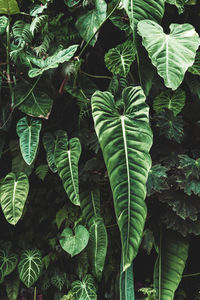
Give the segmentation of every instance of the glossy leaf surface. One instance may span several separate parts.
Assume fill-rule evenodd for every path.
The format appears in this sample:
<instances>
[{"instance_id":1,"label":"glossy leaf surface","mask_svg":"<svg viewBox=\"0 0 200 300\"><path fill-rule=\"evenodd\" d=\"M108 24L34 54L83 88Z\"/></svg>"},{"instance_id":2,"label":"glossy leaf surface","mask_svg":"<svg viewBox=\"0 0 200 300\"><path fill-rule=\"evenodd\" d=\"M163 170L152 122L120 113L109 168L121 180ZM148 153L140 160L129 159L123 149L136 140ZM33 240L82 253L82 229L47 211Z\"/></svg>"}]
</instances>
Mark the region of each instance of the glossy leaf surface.
<instances>
[{"instance_id":1,"label":"glossy leaf surface","mask_svg":"<svg viewBox=\"0 0 200 300\"><path fill-rule=\"evenodd\" d=\"M80 195L80 204L83 215L86 220L88 225L92 225L93 221L93 219L98 219L96 218L100 217L100 192L98 188L94 189L90 189L83 191Z\"/></svg>"},{"instance_id":2,"label":"glossy leaf surface","mask_svg":"<svg viewBox=\"0 0 200 300\"><path fill-rule=\"evenodd\" d=\"M73 282L72 285L72 292L75 297L75 299L84 300L97 300L96 289L94 278L89 274L88 274L80 281L78 280Z\"/></svg>"},{"instance_id":3,"label":"glossy leaf surface","mask_svg":"<svg viewBox=\"0 0 200 300\"><path fill-rule=\"evenodd\" d=\"M133 267L132 265L127 269L123 273L123 264L121 261L120 274L120 300L135 300L134 287L133 271Z\"/></svg>"}]
</instances>

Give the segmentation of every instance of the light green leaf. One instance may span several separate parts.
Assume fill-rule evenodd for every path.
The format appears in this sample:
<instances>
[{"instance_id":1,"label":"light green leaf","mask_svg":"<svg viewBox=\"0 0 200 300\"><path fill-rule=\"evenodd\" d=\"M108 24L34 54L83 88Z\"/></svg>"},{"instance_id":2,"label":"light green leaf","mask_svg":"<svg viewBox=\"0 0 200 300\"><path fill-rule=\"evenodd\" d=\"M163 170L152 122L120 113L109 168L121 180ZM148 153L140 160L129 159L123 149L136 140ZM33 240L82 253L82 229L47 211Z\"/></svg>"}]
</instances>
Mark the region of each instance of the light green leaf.
<instances>
[{"instance_id":1,"label":"light green leaf","mask_svg":"<svg viewBox=\"0 0 200 300\"><path fill-rule=\"evenodd\" d=\"M100 282L101 279L105 261L107 250L108 239L107 238L107 232L102 218L96 218L98 219L93 219L93 223L91 225L89 229L90 237L88 248L89 252L89 258L91 263L93 276L94 275Z\"/></svg>"},{"instance_id":2,"label":"light green leaf","mask_svg":"<svg viewBox=\"0 0 200 300\"><path fill-rule=\"evenodd\" d=\"M3 278L13 272L14 269L16 268L18 260L18 256L14 253L11 253L7 248L3 249L0 249L0 282L1 282L5 279Z\"/></svg>"},{"instance_id":3,"label":"light green leaf","mask_svg":"<svg viewBox=\"0 0 200 300\"><path fill-rule=\"evenodd\" d=\"M75 297L76 300L97 300L96 289L94 278L89 274L87 274L82 280L82 281L79 280L72 282L72 292Z\"/></svg>"},{"instance_id":4,"label":"light green leaf","mask_svg":"<svg viewBox=\"0 0 200 300\"><path fill-rule=\"evenodd\" d=\"M78 163L81 151L81 145L78 138L72 138L72 139L68 141L67 135L66 137L58 137L55 148L55 154L54 152L56 165L59 175L62 180L64 188L71 202L75 205L80 205L79 196L78 170Z\"/></svg>"},{"instance_id":5,"label":"light green leaf","mask_svg":"<svg viewBox=\"0 0 200 300\"><path fill-rule=\"evenodd\" d=\"M16 0L0 0L0 14L3 14L12 15L20 13L20 11Z\"/></svg>"},{"instance_id":6,"label":"light green leaf","mask_svg":"<svg viewBox=\"0 0 200 300\"><path fill-rule=\"evenodd\" d=\"M88 225L91 226L93 222L93 219L100 217L100 192L98 188L93 188L95 189L88 189L83 192L81 192L80 197L80 204L82 212L83 215L86 220Z\"/></svg>"},{"instance_id":7,"label":"light green leaf","mask_svg":"<svg viewBox=\"0 0 200 300\"><path fill-rule=\"evenodd\" d=\"M25 202L26 201L29 189L29 183L27 175L22 172L18 175L11 173L7 174L1 186L0 192L1 204L4 215L8 222L13 225L16 225L22 215Z\"/></svg>"},{"instance_id":8,"label":"light green leaf","mask_svg":"<svg viewBox=\"0 0 200 300\"><path fill-rule=\"evenodd\" d=\"M146 183L149 170L151 166L151 159L149 153L152 143L152 133L149 124L149 109L145 102L145 95L140 87L128 87L123 90L122 97L122 102L124 106L124 112L119 111L111 93L97 91L92 97L92 107L95 129L101 146L112 190L117 220L121 235L123 263L124 263L123 270L125 271L131 264L137 254L141 239L146 216L146 206L144 200L146 196Z\"/></svg>"},{"instance_id":9,"label":"light green leaf","mask_svg":"<svg viewBox=\"0 0 200 300\"><path fill-rule=\"evenodd\" d=\"M25 250L21 256L20 261L18 265L18 271L20 280L25 284L27 288L29 288L36 282L40 275L43 267L42 258L40 251L36 249L33 249L29 250Z\"/></svg>"},{"instance_id":10,"label":"light green leaf","mask_svg":"<svg viewBox=\"0 0 200 300\"><path fill-rule=\"evenodd\" d=\"M76 22L75 26L78 30L80 35L86 42L90 42L90 43L93 47L97 39L97 35L90 41L93 35L101 24L103 23L106 18L106 14L107 6L105 0L95 0L94 3L95 6L94 9L90 10L86 13L80 16Z\"/></svg>"},{"instance_id":11,"label":"light green leaf","mask_svg":"<svg viewBox=\"0 0 200 300\"><path fill-rule=\"evenodd\" d=\"M200 76L200 51L197 51L194 64L188 69L189 72L195 75L196 75Z\"/></svg>"},{"instance_id":12,"label":"light green leaf","mask_svg":"<svg viewBox=\"0 0 200 300\"><path fill-rule=\"evenodd\" d=\"M21 281L17 278L13 276L12 279L6 280L5 284L6 286L6 292L9 300L17 300L19 292L20 282Z\"/></svg>"},{"instance_id":13,"label":"light green leaf","mask_svg":"<svg viewBox=\"0 0 200 300\"><path fill-rule=\"evenodd\" d=\"M79 0L65 0L65 4L69 7L70 7L70 8L75 6L81 1Z\"/></svg>"},{"instance_id":14,"label":"light green leaf","mask_svg":"<svg viewBox=\"0 0 200 300\"><path fill-rule=\"evenodd\" d=\"M186 96L185 92L179 88L174 93L169 90L164 91L155 98L153 102L153 108L156 113L158 113L165 110L166 109L172 110L175 116L179 113L180 113L183 108L185 104Z\"/></svg>"},{"instance_id":15,"label":"light green leaf","mask_svg":"<svg viewBox=\"0 0 200 300\"><path fill-rule=\"evenodd\" d=\"M181 15L184 11L184 5L186 5L189 0L166 0L166 2L172 5L175 5L177 7L179 15L180 13Z\"/></svg>"},{"instance_id":16,"label":"light green leaf","mask_svg":"<svg viewBox=\"0 0 200 300\"><path fill-rule=\"evenodd\" d=\"M8 23L8 18L5 16L1 16L0 19L0 35L4 34L4 33L6 30Z\"/></svg>"},{"instance_id":17,"label":"light green leaf","mask_svg":"<svg viewBox=\"0 0 200 300\"><path fill-rule=\"evenodd\" d=\"M33 68L29 70L28 75L32 78L42 74L45 71L53 68L57 68L61 62L62 63L69 61L72 58L76 51L78 47L78 45L72 45L66 49L61 50L57 51L54 55L48 57L44 60L42 57L41 59L30 56L26 58L29 59L31 63L35 64L38 68Z\"/></svg>"},{"instance_id":18,"label":"light green leaf","mask_svg":"<svg viewBox=\"0 0 200 300\"><path fill-rule=\"evenodd\" d=\"M119 74L123 76L127 76L128 72L130 71L130 67L133 62L135 58L136 50L133 44L133 41L129 40L128 40L122 44L119 45L114 48L110 49L105 55L105 63L108 70L114 74Z\"/></svg>"},{"instance_id":19,"label":"light green leaf","mask_svg":"<svg viewBox=\"0 0 200 300\"><path fill-rule=\"evenodd\" d=\"M31 165L34 160L36 156L38 146L39 142L39 137L42 124L40 120L31 119L29 123L26 117L23 117L25 118L20 119L17 124L16 131L19 137L20 143L20 147L22 155L25 161L28 165Z\"/></svg>"},{"instance_id":20,"label":"light green leaf","mask_svg":"<svg viewBox=\"0 0 200 300\"><path fill-rule=\"evenodd\" d=\"M154 273L154 286L156 290L156 300L174 300L174 294L181 280L183 271L184 271L186 261L188 256L188 252L189 244L187 239L174 232L165 232L162 239L161 247L159 250L159 255L157 260L155 264Z\"/></svg>"},{"instance_id":21,"label":"light green leaf","mask_svg":"<svg viewBox=\"0 0 200 300\"><path fill-rule=\"evenodd\" d=\"M120 300L135 300L134 287L133 271L133 267L131 263L131 266L123 272L123 262L121 262L120 271Z\"/></svg>"},{"instance_id":22,"label":"light green leaf","mask_svg":"<svg viewBox=\"0 0 200 300\"><path fill-rule=\"evenodd\" d=\"M162 27L155 22L150 20L143 20L138 23L138 32L142 37L142 42L148 53L153 65L157 68L158 73L164 80L166 87L176 90L182 82L184 77L185 73L189 67L193 65L195 59L196 51L200 44L200 39L197 33L192 25L188 24L170 24L170 34L164 34Z\"/></svg>"},{"instance_id":23,"label":"light green leaf","mask_svg":"<svg viewBox=\"0 0 200 300\"><path fill-rule=\"evenodd\" d=\"M81 225L77 225L75 228L74 233L73 235L73 231L69 228L65 228L61 234L61 237L59 241L61 246L63 249L65 251L71 255L72 257L78 254L87 246L89 238L89 233L85 227Z\"/></svg>"},{"instance_id":24,"label":"light green leaf","mask_svg":"<svg viewBox=\"0 0 200 300\"><path fill-rule=\"evenodd\" d=\"M42 91L38 90L38 88L33 90L28 97L26 97L29 92L31 88L32 87L22 84L18 84L20 85L16 85L15 92L15 97L16 101L15 105L16 107L17 105L20 110L28 115L35 117L48 119L48 118L50 114L53 102L53 99L47 95L47 94ZM18 103L22 103L21 102L24 97L25 99L22 104L18 106Z\"/></svg>"}]
</instances>

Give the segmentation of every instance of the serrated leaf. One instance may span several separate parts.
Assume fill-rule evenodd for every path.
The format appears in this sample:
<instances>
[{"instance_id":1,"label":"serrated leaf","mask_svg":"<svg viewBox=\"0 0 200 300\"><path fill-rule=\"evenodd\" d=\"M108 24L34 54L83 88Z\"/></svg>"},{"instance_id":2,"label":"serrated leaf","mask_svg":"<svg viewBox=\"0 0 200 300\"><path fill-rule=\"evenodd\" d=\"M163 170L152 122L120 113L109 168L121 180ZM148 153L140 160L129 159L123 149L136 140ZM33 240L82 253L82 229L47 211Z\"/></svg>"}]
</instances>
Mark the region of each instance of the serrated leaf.
<instances>
[{"instance_id":1,"label":"serrated leaf","mask_svg":"<svg viewBox=\"0 0 200 300\"><path fill-rule=\"evenodd\" d=\"M169 90L161 92L154 100L153 103L153 108L156 113L158 113L165 110L166 109L172 110L175 116L179 113L180 113L183 108L185 104L186 96L185 92L179 88L174 92L173 93Z\"/></svg>"},{"instance_id":2,"label":"serrated leaf","mask_svg":"<svg viewBox=\"0 0 200 300\"><path fill-rule=\"evenodd\" d=\"M18 278L14 277L10 278L12 279L6 280L5 284L6 286L6 293L9 300L17 300L19 292L20 282L20 280Z\"/></svg>"},{"instance_id":3,"label":"serrated leaf","mask_svg":"<svg viewBox=\"0 0 200 300\"><path fill-rule=\"evenodd\" d=\"M20 147L22 155L25 161L28 165L31 165L34 160L36 156L38 146L39 142L39 137L42 124L40 120L31 119L29 123L26 117L25 117L21 119L20 119L17 124L16 131L19 137L20 141Z\"/></svg>"},{"instance_id":4,"label":"serrated leaf","mask_svg":"<svg viewBox=\"0 0 200 300\"><path fill-rule=\"evenodd\" d=\"M129 267L137 254L138 248L140 244L146 216L146 206L144 200L146 196L146 181L148 176L148 172L151 166L151 160L148 152L152 144L152 133L149 124L148 113L149 109L145 103L145 95L140 87L129 87L123 90L122 97L122 101L124 108L123 112L118 111L112 95L108 92L103 92L97 91L92 97L92 110L95 128L103 153L105 163L107 167L108 174L112 190L117 220L121 235L124 270Z\"/></svg>"},{"instance_id":5,"label":"serrated leaf","mask_svg":"<svg viewBox=\"0 0 200 300\"><path fill-rule=\"evenodd\" d=\"M0 0L0 14L3 14L12 15L20 13L20 11L16 0Z\"/></svg>"},{"instance_id":6,"label":"serrated leaf","mask_svg":"<svg viewBox=\"0 0 200 300\"><path fill-rule=\"evenodd\" d=\"M71 284L73 294L77 300L97 300L96 289L94 278L89 274L87 274L80 282L79 280L72 282L72 286Z\"/></svg>"},{"instance_id":7,"label":"serrated leaf","mask_svg":"<svg viewBox=\"0 0 200 300\"><path fill-rule=\"evenodd\" d=\"M2 282L5 276L6 276L13 272L14 269L16 268L18 260L18 256L14 253L12 253L6 248L4 249L0 249L0 281Z\"/></svg>"},{"instance_id":8,"label":"serrated leaf","mask_svg":"<svg viewBox=\"0 0 200 300\"><path fill-rule=\"evenodd\" d=\"M61 238L59 240L60 244L64 251L65 251L71 255L72 257L78 254L87 246L89 238L89 233L85 227L81 225L77 225L75 228L74 233L73 232L69 227L65 228L61 234Z\"/></svg>"},{"instance_id":9,"label":"serrated leaf","mask_svg":"<svg viewBox=\"0 0 200 300\"><path fill-rule=\"evenodd\" d=\"M142 43L148 52L149 56L151 59L152 63L157 69L158 73L164 80L165 86L172 89L172 90L176 90L182 82L184 77L185 73L189 67L193 65L195 58L196 52L200 44L200 39L197 33L192 25L186 23L184 24L170 24L170 34L164 34L162 27L155 22L150 20L143 20L138 23L138 32L142 39Z\"/></svg>"},{"instance_id":10,"label":"serrated leaf","mask_svg":"<svg viewBox=\"0 0 200 300\"><path fill-rule=\"evenodd\" d=\"M81 151L81 145L78 138L73 138L69 141L67 136L65 137L58 137L56 145L54 154L55 158L56 166L58 170L58 173L62 180L64 188L71 202L75 205L80 205L79 196L78 170L78 163Z\"/></svg>"},{"instance_id":11,"label":"serrated leaf","mask_svg":"<svg viewBox=\"0 0 200 300\"><path fill-rule=\"evenodd\" d=\"M159 255L157 260L155 264L154 273L154 286L156 290L156 295L155 300L173 300L175 292L181 280L183 271L184 271L185 265L188 255L189 244L188 240L182 237L178 234L173 232L165 232L162 239L161 246L159 250Z\"/></svg>"},{"instance_id":12,"label":"serrated leaf","mask_svg":"<svg viewBox=\"0 0 200 300\"><path fill-rule=\"evenodd\" d=\"M193 64L188 70L189 72L195 75L199 75L200 77L200 51L197 51L194 63Z\"/></svg>"},{"instance_id":13,"label":"serrated leaf","mask_svg":"<svg viewBox=\"0 0 200 300\"><path fill-rule=\"evenodd\" d=\"M105 1L106 0L95 0L94 3L94 9L90 10L86 13L80 16L76 22L75 25L81 36L86 42L90 42L90 46L91 45L94 46L96 42L97 38L97 36L96 36L90 41L90 40L95 32L104 21L106 18L107 5Z\"/></svg>"},{"instance_id":14,"label":"serrated leaf","mask_svg":"<svg viewBox=\"0 0 200 300\"><path fill-rule=\"evenodd\" d=\"M35 173L37 177L43 181L44 181L45 178L48 172L48 165L44 164L42 165L40 165L36 168Z\"/></svg>"},{"instance_id":15,"label":"serrated leaf","mask_svg":"<svg viewBox=\"0 0 200 300\"><path fill-rule=\"evenodd\" d=\"M105 55L105 64L109 71L116 75L119 74L123 76L127 76L128 72L130 71L130 67L133 62L135 58L136 50L133 44L133 41L129 40L128 40L122 44L119 45L114 48L110 49Z\"/></svg>"},{"instance_id":16,"label":"serrated leaf","mask_svg":"<svg viewBox=\"0 0 200 300\"><path fill-rule=\"evenodd\" d=\"M72 58L76 51L78 47L78 45L72 45L66 49L61 50L57 51L54 55L48 57L44 60L42 57L41 59L33 57L28 57L31 62L39 68L33 68L29 70L28 75L32 78L40 75L45 71L53 68L57 68L61 62L62 63L69 61Z\"/></svg>"},{"instance_id":17,"label":"serrated leaf","mask_svg":"<svg viewBox=\"0 0 200 300\"><path fill-rule=\"evenodd\" d=\"M36 249L32 249L30 250L26 250L22 253L19 264L18 265L18 271L20 280L25 284L27 288L29 288L36 282L40 275L42 270L43 265L42 261L42 257L40 251Z\"/></svg>"},{"instance_id":18,"label":"serrated leaf","mask_svg":"<svg viewBox=\"0 0 200 300\"><path fill-rule=\"evenodd\" d=\"M133 267L132 263L130 267L123 272L123 262L121 262L120 271L120 300L133 300L135 299L134 286L133 271Z\"/></svg>"},{"instance_id":19,"label":"serrated leaf","mask_svg":"<svg viewBox=\"0 0 200 300\"><path fill-rule=\"evenodd\" d=\"M83 216L87 222L88 225L91 226L93 222L93 219L100 217L100 192L98 188L90 189L81 192L80 197L80 204Z\"/></svg>"},{"instance_id":20,"label":"serrated leaf","mask_svg":"<svg viewBox=\"0 0 200 300\"><path fill-rule=\"evenodd\" d=\"M155 193L156 192L160 192L168 188L168 186L166 182L167 174L165 173L169 170L167 168L159 164L153 165L149 172L147 183L147 195L149 196Z\"/></svg>"},{"instance_id":21,"label":"serrated leaf","mask_svg":"<svg viewBox=\"0 0 200 300\"><path fill-rule=\"evenodd\" d=\"M51 282L54 287L55 287L60 291L61 291L66 281L66 273L64 272L60 272L56 271L51 278Z\"/></svg>"},{"instance_id":22,"label":"serrated leaf","mask_svg":"<svg viewBox=\"0 0 200 300\"><path fill-rule=\"evenodd\" d=\"M0 35L4 34L6 30L8 23L8 18L5 16L1 16L0 19Z\"/></svg>"},{"instance_id":23,"label":"serrated leaf","mask_svg":"<svg viewBox=\"0 0 200 300\"><path fill-rule=\"evenodd\" d=\"M15 225L16 225L22 215L24 206L26 201L29 189L29 183L27 175L22 172L17 175L13 173L11 173L7 174L1 186L0 192L1 204L2 209L5 217L10 224Z\"/></svg>"},{"instance_id":24,"label":"serrated leaf","mask_svg":"<svg viewBox=\"0 0 200 300\"><path fill-rule=\"evenodd\" d=\"M200 158L198 159L193 159L187 155L185 154L183 154L178 156L180 161L179 164L179 169L183 170L184 173L186 177L187 178L192 175L198 179L200 178Z\"/></svg>"},{"instance_id":25,"label":"serrated leaf","mask_svg":"<svg viewBox=\"0 0 200 300\"><path fill-rule=\"evenodd\" d=\"M93 219L93 221L89 229L90 238L88 247L90 262L91 262L92 270L93 275L100 281L101 279L105 261L107 250L108 239L107 236L107 232L102 218L95 218L97 219Z\"/></svg>"}]
</instances>

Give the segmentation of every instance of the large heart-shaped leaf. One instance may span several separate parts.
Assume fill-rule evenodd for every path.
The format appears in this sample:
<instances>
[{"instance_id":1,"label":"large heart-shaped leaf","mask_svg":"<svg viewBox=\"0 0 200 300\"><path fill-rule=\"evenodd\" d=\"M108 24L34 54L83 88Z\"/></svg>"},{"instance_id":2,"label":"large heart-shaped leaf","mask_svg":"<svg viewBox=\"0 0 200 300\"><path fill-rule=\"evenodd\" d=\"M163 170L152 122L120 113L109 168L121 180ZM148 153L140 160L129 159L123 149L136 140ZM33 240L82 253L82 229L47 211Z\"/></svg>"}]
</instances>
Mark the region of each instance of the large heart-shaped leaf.
<instances>
[{"instance_id":1,"label":"large heart-shaped leaf","mask_svg":"<svg viewBox=\"0 0 200 300\"><path fill-rule=\"evenodd\" d=\"M135 300L134 287L133 270L133 266L131 265L124 273L123 270L123 264L121 261L120 272L120 300Z\"/></svg>"},{"instance_id":2,"label":"large heart-shaped leaf","mask_svg":"<svg viewBox=\"0 0 200 300\"><path fill-rule=\"evenodd\" d=\"M46 58L45 61L42 57L41 59L30 56L29 59L32 63L36 65L39 68L33 68L29 70L28 75L32 78L42 74L45 71L49 69L56 68L57 68L60 63L63 63L68 61L72 58L76 51L78 47L78 45L72 45L66 49L60 50L53 55Z\"/></svg>"},{"instance_id":3,"label":"large heart-shaped leaf","mask_svg":"<svg viewBox=\"0 0 200 300\"><path fill-rule=\"evenodd\" d=\"M33 90L27 98L27 96L30 91L31 87L28 86L23 84L19 85L16 86L15 93L15 97L16 101L15 106L18 106L18 103L24 102L18 107L20 110L28 115L35 117L48 119L48 118L50 114L53 102L53 99L49 97L46 93L37 89ZM24 101L22 100L25 99Z\"/></svg>"},{"instance_id":4,"label":"large heart-shaped leaf","mask_svg":"<svg viewBox=\"0 0 200 300\"><path fill-rule=\"evenodd\" d=\"M89 245L88 244L89 250L89 256L92 267L92 271L94 276L100 281L101 279L102 274L104 266L107 250L107 243L108 245L107 236L107 232L102 218L96 218L98 219L93 219L93 222L89 229L90 236Z\"/></svg>"},{"instance_id":5,"label":"large heart-shaped leaf","mask_svg":"<svg viewBox=\"0 0 200 300\"><path fill-rule=\"evenodd\" d=\"M92 108L95 128L102 150L112 190L117 220L121 235L122 246L123 266L124 271L131 265L132 261L137 254L141 239L146 216L146 206L144 200L146 196L146 183L149 170L151 166L151 159L148 153L152 144L152 133L149 124L148 107L145 103L145 95L140 87L128 87L123 90L122 97L122 101L123 107L118 108L111 93L97 91L92 97ZM122 108L125 111L121 112Z\"/></svg>"},{"instance_id":6,"label":"large heart-shaped leaf","mask_svg":"<svg viewBox=\"0 0 200 300\"><path fill-rule=\"evenodd\" d=\"M63 249L72 256L74 256L78 254L87 246L89 238L89 233L85 227L81 225L77 225L75 228L74 233L73 232L70 228L65 228L61 234L61 237L59 241Z\"/></svg>"},{"instance_id":7,"label":"large heart-shaped leaf","mask_svg":"<svg viewBox=\"0 0 200 300\"><path fill-rule=\"evenodd\" d=\"M20 11L16 0L0 0L0 14L3 14L12 15L20 13Z\"/></svg>"},{"instance_id":8,"label":"large heart-shaped leaf","mask_svg":"<svg viewBox=\"0 0 200 300\"><path fill-rule=\"evenodd\" d=\"M91 226L93 222L93 219L100 217L100 193L99 188L96 188L92 189L88 189L80 193L80 204L82 212L83 215L86 220L88 225Z\"/></svg>"},{"instance_id":9,"label":"large heart-shaped leaf","mask_svg":"<svg viewBox=\"0 0 200 300\"><path fill-rule=\"evenodd\" d=\"M8 18L5 16L1 16L0 19L0 35L2 35L6 30L8 23Z\"/></svg>"},{"instance_id":10,"label":"large heart-shaped leaf","mask_svg":"<svg viewBox=\"0 0 200 300\"><path fill-rule=\"evenodd\" d=\"M94 278L89 274L87 274L81 281L79 280L73 282L71 286L72 288L72 292L76 299L81 300L97 300L96 289Z\"/></svg>"},{"instance_id":11,"label":"large heart-shaped leaf","mask_svg":"<svg viewBox=\"0 0 200 300\"><path fill-rule=\"evenodd\" d=\"M38 146L39 142L39 137L42 124L40 120L31 119L29 123L26 117L24 117L18 121L16 129L18 135L20 139L20 147L22 155L25 161L28 165L31 165L34 160L36 156Z\"/></svg>"},{"instance_id":12,"label":"large heart-shaped leaf","mask_svg":"<svg viewBox=\"0 0 200 300\"><path fill-rule=\"evenodd\" d=\"M11 253L7 248L3 249L0 249L0 282L2 282L5 276L10 275L8 274L12 273L16 266L18 261L18 257L15 253Z\"/></svg>"},{"instance_id":13,"label":"large heart-shaped leaf","mask_svg":"<svg viewBox=\"0 0 200 300\"><path fill-rule=\"evenodd\" d=\"M155 264L154 275L154 286L156 290L156 300L174 300L174 294L181 280L183 271L184 270L186 261L188 256L188 252L189 244L187 239L174 232L169 232L164 234L162 240L158 258Z\"/></svg>"},{"instance_id":14,"label":"large heart-shaped leaf","mask_svg":"<svg viewBox=\"0 0 200 300\"><path fill-rule=\"evenodd\" d=\"M106 53L105 58L105 62L106 66L109 70L111 72L114 74L119 74L126 77L130 69L130 67L133 62L135 58L136 50L133 44L133 41L129 40L127 40L127 41L111 49Z\"/></svg>"},{"instance_id":15,"label":"large heart-shaped leaf","mask_svg":"<svg viewBox=\"0 0 200 300\"><path fill-rule=\"evenodd\" d=\"M4 180L0 190L1 204L4 215L8 222L13 225L16 225L22 215L25 202L28 194L29 188L29 183L27 175L22 172L17 175L15 173L11 173L7 174Z\"/></svg>"},{"instance_id":16,"label":"large heart-shaped leaf","mask_svg":"<svg viewBox=\"0 0 200 300\"><path fill-rule=\"evenodd\" d=\"M20 261L18 267L18 271L20 280L29 288L36 282L40 275L43 267L42 258L40 251L36 249L32 249L28 250L25 250L21 256Z\"/></svg>"},{"instance_id":17,"label":"large heart-shaped leaf","mask_svg":"<svg viewBox=\"0 0 200 300\"><path fill-rule=\"evenodd\" d=\"M57 167L60 178L62 179L64 188L68 196L72 203L76 205L80 205L79 196L78 170L78 163L81 151L81 145L78 138L72 138L72 139L68 141L68 138L63 136L64 137L58 137L55 148L55 154L54 152L55 157L56 167Z\"/></svg>"},{"instance_id":18,"label":"large heart-shaped leaf","mask_svg":"<svg viewBox=\"0 0 200 300\"><path fill-rule=\"evenodd\" d=\"M200 39L197 33L192 25L188 24L170 24L170 34L164 34L162 27L155 22L150 20L143 20L138 23L138 32L142 37L142 41L143 45L147 50L153 64L157 69L158 73L164 80L165 86L173 89L171 90L176 90L183 80L185 73L189 67L193 65L195 59L196 51L200 44Z\"/></svg>"},{"instance_id":19,"label":"large heart-shaped leaf","mask_svg":"<svg viewBox=\"0 0 200 300\"><path fill-rule=\"evenodd\" d=\"M95 0L94 3L95 6L94 9L90 10L86 13L80 16L76 22L76 28L78 29L79 33L81 36L86 42L91 42L90 43L93 47L97 39L97 35L90 41L90 40L98 28L104 21L106 19L106 15L107 5L105 1L106 0Z\"/></svg>"}]
</instances>

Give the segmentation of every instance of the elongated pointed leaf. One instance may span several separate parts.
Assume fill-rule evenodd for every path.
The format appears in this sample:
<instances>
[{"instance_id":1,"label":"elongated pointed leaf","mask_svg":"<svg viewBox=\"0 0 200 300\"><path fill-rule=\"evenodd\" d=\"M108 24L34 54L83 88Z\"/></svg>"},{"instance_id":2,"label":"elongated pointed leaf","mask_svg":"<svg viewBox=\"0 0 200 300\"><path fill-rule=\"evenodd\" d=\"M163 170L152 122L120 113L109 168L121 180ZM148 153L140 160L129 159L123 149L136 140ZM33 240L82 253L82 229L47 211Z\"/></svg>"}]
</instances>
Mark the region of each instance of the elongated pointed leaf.
<instances>
[{"instance_id":1,"label":"elongated pointed leaf","mask_svg":"<svg viewBox=\"0 0 200 300\"><path fill-rule=\"evenodd\" d=\"M5 276L6 276L13 272L14 269L16 268L18 260L18 256L14 253L11 253L7 248L3 249L0 249L0 282L2 282Z\"/></svg>"},{"instance_id":2,"label":"elongated pointed leaf","mask_svg":"<svg viewBox=\"0 0 200 300\"><path fill-rule=\"evenodd\" d=\"M0 0L0 14L4 14L11 15L18 14L20 11L16 0Z\"/></svg>"},{"instance_id":3,"label":"elongated pointed leaf","mask_svg":"<svg viewBox=\"0 0 200 300\"><path fill-rule=\"evenodd\" d=\"M133 266L131 265L127 270L123 272L123 264L121 261L120 274L120 300L135 300L134 287L133 270Z\"/></svg>"},{"instance_id":4,"label":"elongated pointed leaf","mask_svg":"<svg viewBox=\"0 0 200 300\"><path fill-rule=\"evenodd\" d=\"M87 274L81 281L79 280L73 282L71 286L72 286L72 292L75 297L75 299L84 300L97 300L96 289L94 278L89 274Z\"/></svg>"},{"instance_id":5,"label":"elongated pointed leaf","mask_svg":"<svg viewBox=\"0 0 200 300\"><path fill-rule=\"evenodd\" d=\"M0 190L1 204L4 215L8 222L13 225L16 225L22 215L25 202L28 194L29 188L29 183L27 175L25 173L21 172L18 176L16 174L12 173L7 174L7 175L4 179L3 183Z\"/></svg>"},{"instance_id":6,"label":"elongated pointed leaf","mask_svg":"<svg viewBox=\"0 0 200 300\"><path fill-rule=\"evenodd\" d=\"M0 35L4 34L4 33L6 30L6 28L8 24L8 18L5 16L1 16L0 19Z\"/></svg>"},{"instance_id":7,"label":"elongated pointed leaf","mask_svg":"<svg viewBox=\"0 0 200 300\"><path fill-rule=\"evenodd\" d=\"M31 165L34 160L36 156L38 146L39 142L39 137L42 124L40 120L31 119L30 123L28 123L26 116L18 121L16 129L18 135L20 139L20 147L22 155L25 161L28 165Z\"/></svg>"},{"instance_id":8,"label":"elongated pointed leaf","mask_svg":"<svg viewBox=\"0 0 200 300\"><path fill-rule=\"evenodd\" d=\"M164 34L162 27L155 22L150 20L143 20L138 23L138 32L142 37L142 42L148 53L153 65L157 68L158 73L164 80L166 87L176 90L183 80L185 73L189 67L193 65L195 58L196 52L200 44L200 39L197 33L192 25L188 24L170 24L170 34Z\"/></svg>"},{"instance_id":9,"label":"elongated pointed leaf","mask_svg":"<svg viewBox=\"0 0 200 300\"><path fill-rule=\"evenodd\" d=\"M102 150L112 190L117 220L121 235L123 262L124 263L123 270L125 271L131 264L138 251L141 240L143 230L146 216L146 206L144 200L146 196L146 181L148 176L148 172L151 166L151 159L148 153L152 144L152 133L149 126L148 107L145 103L145 95L140 87L129 87L124 89L122 95L124 107L124 111L120 113L117 108L113 97L111 93L97 91L92 97L92 108L95 128Z\"/></svg>"},{"instance_id":10,"label":"elongated pointed leaf","mask_svg":"<svg viewBox=\"0 0 200 300\"><path fill-rule=\"evenodd\" d=\"M187 239L174 232L164 233L161 245L161 249L159 249L159 256L155 264L154 275L154 286L156 290L156 300L174 300L174 294L181 280L183 271L184 271L186 261L188 256L188 252L189 244Z\"/></svg>"},{"instance_id":11,"label":"elongated pointed leaf","mask_svg":"<svg viewBox=\"0 0 200 300\"><path fill-rule=\"evenodd\" d=\"M30 250L25 250L22 255L18 266L18 271L20 280L29 288L36 282L40 275L43 267L42 259L40 251L36 249L32 249Z\"/></svg>"},{"instance_id":12,"label":"elongated pointed leaf","mask_svg":"<svg viewBox=\"0 0 200 300\"><path fill-rule=\"evenodd\" d=\"M49 132L47 132L43 135L43 139L42 139L44 147L46 151L47 155L47 161L50 168L53 173L55 173L57 172L57 168L55 162L54 154L55 146L55 138L53 134Z\"/></svg>"},{"instance_id":13,"label":"elongated pointed leaf","mask_svg":"<svg viewBox=\"0 0 200 300\"><path fill-rule=\"evenodd\" d=\"M94 219L92 224L89 229L90 236L89 245L88 244L89 250L89 256L92 267L92 273L100 282L104 266L107 250L107 246L108 242L107 237L107 232L102 218L97 218L99 219Z\"/></svg>"},{"instance_id":14,"label":"elongated pointed leaf","mask_svg":"<svg viewBox=\"0 0 200 300\"><path fill-rule=\"evenodd\" d=\"M66 137L58 137L55 149L55 157L56 167L57 167L60 178L62 179L64 188L69 198L74 205L80 205L79 196L78 170L78 163L81 151L81 145L78 138L72 138L72 139L68 141L67 135Z\"/></svg>"},{"instance_id":15,"label":"elongated pointed leaf","mask_svg":"<svg viewBox=\"0 0 200 300\"><path fill-rule=\"evenodd\" d=\"M88 225L91 226L93 221L93 219L100 217L100 192L98 188L90 190L91 189L88 189L81 193L80 198L80 204L82 212L83 215L86 220Z\"/></svg>"}]
</instances>

